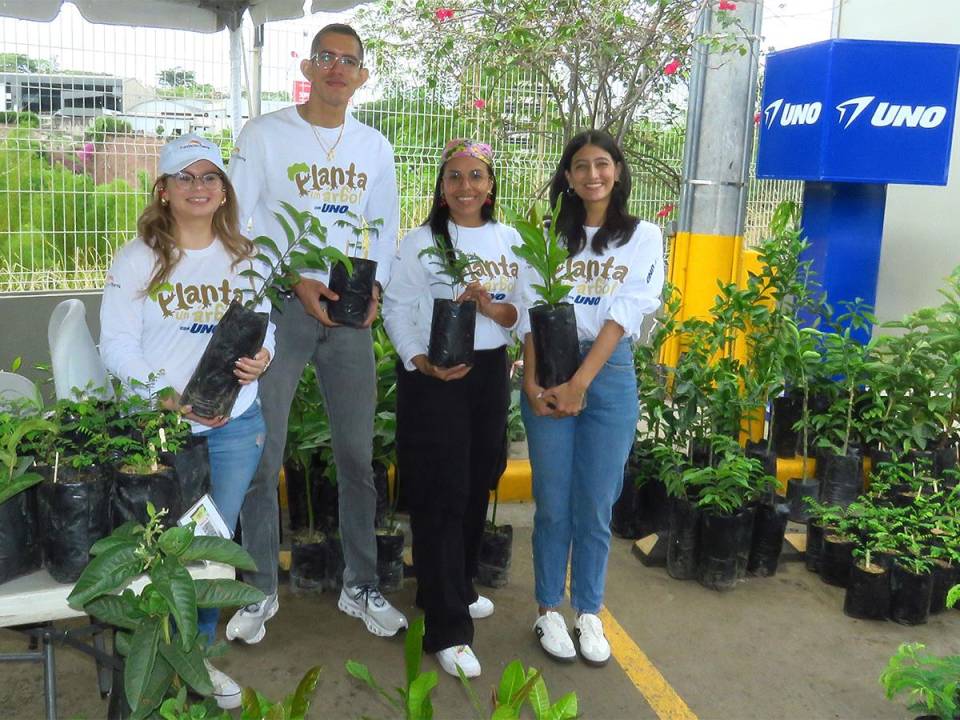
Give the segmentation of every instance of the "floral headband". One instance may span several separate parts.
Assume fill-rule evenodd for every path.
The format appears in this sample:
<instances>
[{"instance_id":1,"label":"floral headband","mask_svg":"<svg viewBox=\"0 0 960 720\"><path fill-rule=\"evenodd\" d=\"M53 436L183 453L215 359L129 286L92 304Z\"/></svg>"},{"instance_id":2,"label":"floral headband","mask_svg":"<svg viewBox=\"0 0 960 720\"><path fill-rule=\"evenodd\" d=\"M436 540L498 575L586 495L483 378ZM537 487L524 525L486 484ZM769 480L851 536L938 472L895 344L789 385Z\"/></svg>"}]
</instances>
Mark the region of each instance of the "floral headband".
<instances>
[{"instance_id":1,"label":"floral headband","mask_svg":"<svg viewBox=\"0 0 960 720\"><path fill-rule=\"evenodd\" d=\"M460 138L451 140L447 143L441 155L441 165L455 157L471 157L479 159L492 168L493 164L493 155L492 150L489 144L476 142L472 140Z\"/></svg>"}]
</instances>

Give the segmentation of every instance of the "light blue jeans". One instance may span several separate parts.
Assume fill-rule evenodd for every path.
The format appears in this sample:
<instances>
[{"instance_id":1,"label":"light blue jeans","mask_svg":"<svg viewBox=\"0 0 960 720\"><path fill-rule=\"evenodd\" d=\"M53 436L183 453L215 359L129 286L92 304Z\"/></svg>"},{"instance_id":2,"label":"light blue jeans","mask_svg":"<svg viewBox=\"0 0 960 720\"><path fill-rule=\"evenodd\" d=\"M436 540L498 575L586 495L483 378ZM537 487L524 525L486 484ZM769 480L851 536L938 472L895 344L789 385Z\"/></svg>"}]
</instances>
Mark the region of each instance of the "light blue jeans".
<instances>
[{"instance_id":1,"label":"light blue jeans","mask_svg":"<svg viewBox=\"0 0 960 720\"><path fill-rule=\"evenodd\" d=\"M207 439L211 478L211 495L231 532L235 529L243 501L259 462L263 448L265 433L265 427L259 398L241 416L232 419L221 427L198 433ZM200 608L198 612L198 633L206 635L208 643L212 643L215 637L219 616L219 608Z\"/></svg>"},{"instance_id":2,"label":"light blue jeans","mask_svg":"<svg viewBox=\"0 0 960 720\"><path fill-rule=\"evenodd\" d=\"M635 436L639 409L631 344L624 338L618 345L587 391L585 408L578 416L558 419L536 416L521 393L521 412L527 435L533 476L533 491L536 507L534 520L533 541L536 598L539 605L548 608L558 607L563 600L569 558L571 571L571 604L577 612L597 613L602 607L611 534L610 527L612 508L622 489L624 467ZM581 343L581 360L589 350L591 343Z\"/></svg>"}]
</instances>

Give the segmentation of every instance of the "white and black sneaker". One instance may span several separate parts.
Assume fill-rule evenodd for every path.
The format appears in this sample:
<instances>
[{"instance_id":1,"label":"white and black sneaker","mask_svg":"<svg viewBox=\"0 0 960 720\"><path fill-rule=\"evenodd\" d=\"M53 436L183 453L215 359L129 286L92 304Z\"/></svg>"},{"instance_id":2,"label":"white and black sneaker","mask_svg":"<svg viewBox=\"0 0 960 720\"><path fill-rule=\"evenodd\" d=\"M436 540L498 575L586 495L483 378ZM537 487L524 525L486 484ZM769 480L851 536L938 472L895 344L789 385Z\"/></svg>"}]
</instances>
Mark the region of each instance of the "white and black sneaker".
<instances>
[{"instance_id":1,"label":"white and black sneaker","mask_svg":"<svg viewBox=\"0 0 960 720\"><path fill-rule=\"evenodd\" d=\"M230 676L214 667L209 660L204 659L204 665L209 674L213 690L213 696L219 708L227 711L241 707L242 691L240 686Z\"/></svg>"},{"instance_id":2,"label":"white and black sneaker","mask_svg":"<svg viewBox=\"0 0 960 720\"><path fill-rule=\"evenodd\" d=\"M552 658L561 662L574 662L576 658L576 651L563 618L557 611L548 611L543 615L539 616L533 627L542 648Z\"/></svg>"},{"instance_id":3,"label":"white and black sneaker","mask_svg":"<svg viewBox=\"0 0 960 720\"><path fill-rule=\"evenodd\" d=\"M277 614L279 606L277 595L275 593L265 597L261 602L245 606L236 612L228 623L226 629L226 638L230 641L239 639L248 644L258 643L265 637L265 623Z\"/></svg>"},{"instance_id":4,"label":"white and black sneaker","mask_svg":"<svg viewBox=\"0 0 960 720\"><path fill-rule=\"evenodd\" d=\"M473 619L481 619L489 617L494 613L495 607L493 602L488 598L479 594L476 600L468 606L470 617Z\"/></svg>"},{"instance_id":5,"label":"white and black sneaker","mask_svg":"<svg viewBox=\"0 0 960 720\"><path fill-rule=\"evenodd\" d=\"M368 631L377 636L388 637L394 636L399 630L408 626L406 617L391 605L376 587L367 585L356 588L343 587L338 601L338 608L349 616L362 619Z\"/></svg>"},{"instance_id":6,"label":"white and black sneaker","mask_svg":"<svg viewBox=\"0 0 960 720\"><path fill-rule=\"evenodd\" d=\"M597 615L590 613L581 613L575 623L575 632L581 656L587 664L598 667L606 665L611 655L611 649L609 643L605 637L601 620Z\"/></svg>"},{"instance_id":7,"label":"white and black sneaker","mask_svg":"<svg viewBox=\"0 0 960 720\"><path fill-rule=\"evenodd\" d=\"M477 658L469 645L457 645L436 652L436 658L446 673L459 678L458 666L466 678L475 678L481 675L481 667Z\"/></svg>"}]
</instances>

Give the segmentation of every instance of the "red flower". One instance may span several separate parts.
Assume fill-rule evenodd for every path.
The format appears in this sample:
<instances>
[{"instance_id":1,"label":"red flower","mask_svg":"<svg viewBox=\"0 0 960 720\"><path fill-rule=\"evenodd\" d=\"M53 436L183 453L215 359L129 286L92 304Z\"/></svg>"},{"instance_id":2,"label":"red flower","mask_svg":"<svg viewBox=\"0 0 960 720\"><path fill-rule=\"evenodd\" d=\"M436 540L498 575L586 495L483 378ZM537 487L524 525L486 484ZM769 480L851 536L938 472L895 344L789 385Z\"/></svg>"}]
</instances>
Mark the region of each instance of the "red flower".
<instances>
[{"instance_id":1,"label":"red flower","mask_svg":"<svg viewBox=\"0 0 960 720\"><path fill-rule=\"evenodd\" d=\"M438 8L435 12L436 19L440 22L444 22L454 17L454 10L450 8Z\"/></svg>"},{"instance_id":2,"label":"red flower","mask_svg":"<svg viewBox=\"0 0 960 720\"><path fill-rule=\"evenodd\" d=\"M720 0L718 8L721 11L732 11L736 9L736 3L732 2L729 0Z\"/></svg>"},{"instance_id":3,"label":"red flower","mask_svg":"<svg viewBox=\"0 0 960 720\"><path fill-rule=\"evenodd\" d=\"M290 53L291 58L298 58L299 56L296 50L291 50Z\"/></svg>"},{"instance_id":4,"label":"red flower","mask_svg":"<svg viewBox=\"0 0 960 720\"><path fill-rule=\"evenodd\" d=\"M476 98L473 103L474 108L479 109L484 109L486 106L486 101L481 98Z\"/></svg>"},{"instance_id":5,"label":"red flower","mask_svg":"<svg viewBox=\"0 0 960 720\"><path fill-rule=\"evenodd\" d=\"M754 124L756 125L760 123L761 118L761 114L760 112L756 112L754 116Z\"/></svg>"},{"instance_id":6,"label":"red flower","mask_svg":"<svg viewBox=\"0 0 960 720\"><path fill-rule=\"evenodd\" d=\"M680 69L681 64L679 59L672 59L663 69L663 73L668 76L676 73Z\"/></svg>"},{"instance_id":7,"label":"red flower","mask_svg":"<svg viewBox=\"0 0 960 720\"><path fill-rule=\"evenodd\" d=\"M675 205L671 203L667 203L660 208L660 210L656 213L656 217L660 218L664 218L669 216L673 211L675 209Z\"/></svg>"}]
</instances>

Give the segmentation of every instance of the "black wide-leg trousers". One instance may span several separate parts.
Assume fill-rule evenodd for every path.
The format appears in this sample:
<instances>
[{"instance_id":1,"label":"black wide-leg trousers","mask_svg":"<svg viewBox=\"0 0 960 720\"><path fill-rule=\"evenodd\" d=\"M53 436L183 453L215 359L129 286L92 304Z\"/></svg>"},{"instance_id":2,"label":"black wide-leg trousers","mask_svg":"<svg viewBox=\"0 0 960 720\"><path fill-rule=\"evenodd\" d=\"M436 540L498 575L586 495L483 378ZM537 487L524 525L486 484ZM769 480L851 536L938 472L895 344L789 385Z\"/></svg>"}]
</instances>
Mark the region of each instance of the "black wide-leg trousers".
<instances>
[{"instance_id":1,"label":"black wide-leg trousers","mask_svg":"<svg viewBox=\"0 0 960 720\"><path fill-rule=\"evenodd\" d=\"M424 651L433 653L451 646L472 643L474 634L468 606L478 598L473 585L491 489L495 488L506 464L506 430L509 401L508 359L505 348L476 351L474 365L465 377L448 383L398 366L397 434L399 475L409 507L413 540L413 553L417 584L417 605L425 611Z\"/></svg>"}]
</instances>

